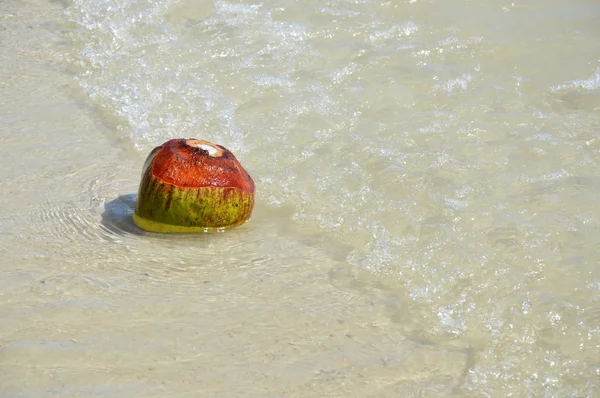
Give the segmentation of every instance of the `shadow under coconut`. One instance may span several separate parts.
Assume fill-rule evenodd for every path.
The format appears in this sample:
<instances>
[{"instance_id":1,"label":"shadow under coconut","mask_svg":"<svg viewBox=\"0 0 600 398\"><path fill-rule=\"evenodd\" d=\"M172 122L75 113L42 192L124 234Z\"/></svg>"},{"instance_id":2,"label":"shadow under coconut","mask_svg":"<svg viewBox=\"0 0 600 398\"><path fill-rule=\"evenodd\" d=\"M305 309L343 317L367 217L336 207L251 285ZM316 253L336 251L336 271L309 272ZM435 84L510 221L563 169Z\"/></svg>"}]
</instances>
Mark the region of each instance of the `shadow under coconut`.
<instances>
[{"instance_id":1,"label":"shadow under coconut","mask_svg":"<svg viewBox=\"0 0 600 398\"><path fill-rule=\"evenodd\" d=\"M125 194L127 195L122 195L104 204L105 211L104 211L101 222L106 229L113 233L120 235L134 234L135 235L144 235L145 231L136 226L132 216L136 206L137 194Z\"/></svg>"}]
</instances>

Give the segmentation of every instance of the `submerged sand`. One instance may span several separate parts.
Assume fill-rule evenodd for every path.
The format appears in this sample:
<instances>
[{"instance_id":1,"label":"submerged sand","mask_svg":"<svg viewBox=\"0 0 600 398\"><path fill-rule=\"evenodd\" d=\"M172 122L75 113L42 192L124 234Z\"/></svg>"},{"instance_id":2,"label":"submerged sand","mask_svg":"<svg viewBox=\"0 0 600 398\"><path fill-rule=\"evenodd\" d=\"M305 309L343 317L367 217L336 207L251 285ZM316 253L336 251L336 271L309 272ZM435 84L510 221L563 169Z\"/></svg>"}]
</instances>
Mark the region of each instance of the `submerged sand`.
<instances>
[{"instance_id":1,"label":"submerged sand","mask_svg":"<svg viewBox=\"0 0 600 398\"><path fill-rule=\"evenodd\" d=\"M410 319L402 319L404 298L382 282L343 264L348 248L330 242L319 231L288 227L286 209L270 209L258 203L253 221L236 230L218 235L174 237L143 234L129 220L144 154L135 150L132 143L120 137L110 119L92 104L73 80L73 66L61 59L68 31L59 23L62 6L57 2L0 2L0 177L4 188L0 193L0 396L88 397L309 396L439 396L461 384L473 355L465 345L421 340L409 332Z\"/></svg>"}]
</instances>

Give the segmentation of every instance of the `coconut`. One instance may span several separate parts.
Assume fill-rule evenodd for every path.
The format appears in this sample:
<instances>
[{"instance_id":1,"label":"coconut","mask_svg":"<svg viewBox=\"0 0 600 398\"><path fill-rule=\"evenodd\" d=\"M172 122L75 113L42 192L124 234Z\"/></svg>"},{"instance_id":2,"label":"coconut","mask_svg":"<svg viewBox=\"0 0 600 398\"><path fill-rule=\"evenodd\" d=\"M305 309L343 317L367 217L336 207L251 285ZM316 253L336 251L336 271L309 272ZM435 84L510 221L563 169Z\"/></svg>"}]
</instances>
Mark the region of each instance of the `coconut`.
<instances>
[{"instance_id":1,"label":"coconut","mask_svg":"<svg viewBox=\"0 0 600 398\"><path fill-rule=\"evenodd\" d=\"M255 186L253 180L232 153L222 146L196 139L172 139L152 150L144 163L135 212L133 218L136 225L145 230L155 232L206 232L226 229L240 225L249 219L253 210Z\"/></svg>"}]
</instances>

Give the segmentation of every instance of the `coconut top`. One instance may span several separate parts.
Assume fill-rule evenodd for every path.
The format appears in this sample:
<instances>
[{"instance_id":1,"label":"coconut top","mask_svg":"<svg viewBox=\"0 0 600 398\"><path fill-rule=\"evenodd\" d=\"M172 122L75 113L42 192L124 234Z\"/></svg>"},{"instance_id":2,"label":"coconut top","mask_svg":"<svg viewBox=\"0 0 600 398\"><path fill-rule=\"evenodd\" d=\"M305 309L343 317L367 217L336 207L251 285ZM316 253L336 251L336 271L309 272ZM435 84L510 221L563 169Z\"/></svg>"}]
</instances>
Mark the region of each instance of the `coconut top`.
<instances>
[{"instance_id":1,"label":"coconut top","mask_svg":"<svg viewBox=\"0 0 600 398\"><path fill-rule=\"evenodd\" d=\"M149 170L154 177L166 183L185 188L197 188L210 186L217 187L234 187L253 193L255 188L253 180L232 153L222 146L198 139L171 139L152 151L145 162L143 176Z\"/></svg>"}]
</instances>

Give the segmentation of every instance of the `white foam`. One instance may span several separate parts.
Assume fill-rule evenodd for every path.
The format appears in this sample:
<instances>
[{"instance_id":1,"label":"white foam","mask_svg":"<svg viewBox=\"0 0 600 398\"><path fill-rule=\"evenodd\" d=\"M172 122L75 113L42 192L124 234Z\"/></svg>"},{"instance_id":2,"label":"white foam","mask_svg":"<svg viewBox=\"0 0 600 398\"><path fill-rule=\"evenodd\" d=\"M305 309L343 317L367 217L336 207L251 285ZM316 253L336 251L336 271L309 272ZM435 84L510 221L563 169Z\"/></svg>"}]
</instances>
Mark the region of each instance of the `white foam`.
<instances>
[{"instance_id":1,"label":"white foam","mask_svg":"<svg viewBox=\"0 0 600 398\"><path fill-rule=\"evenodd\" d=\"M553 86L551 87L552 91L559 91L569 89L582 89L590 91L596 90L600 89L600 68L597 68L593 74L589 78L585 79L576 79L564 84Z\"/></svg>"},{"instance_id":2,"label":"white foam","mask_svg":"<svg viewBox=\"0 0 600 398\"><path fill-rule=\"evenodd\" d=\"M441 84L434 86L434 90L444 91L448 93L459 91L463 91L467 90L469 83L472 79L472 75L469 73L463 73L460 77L452 79L447 80L447 81Z\"/></svg>"}]
</instances>

